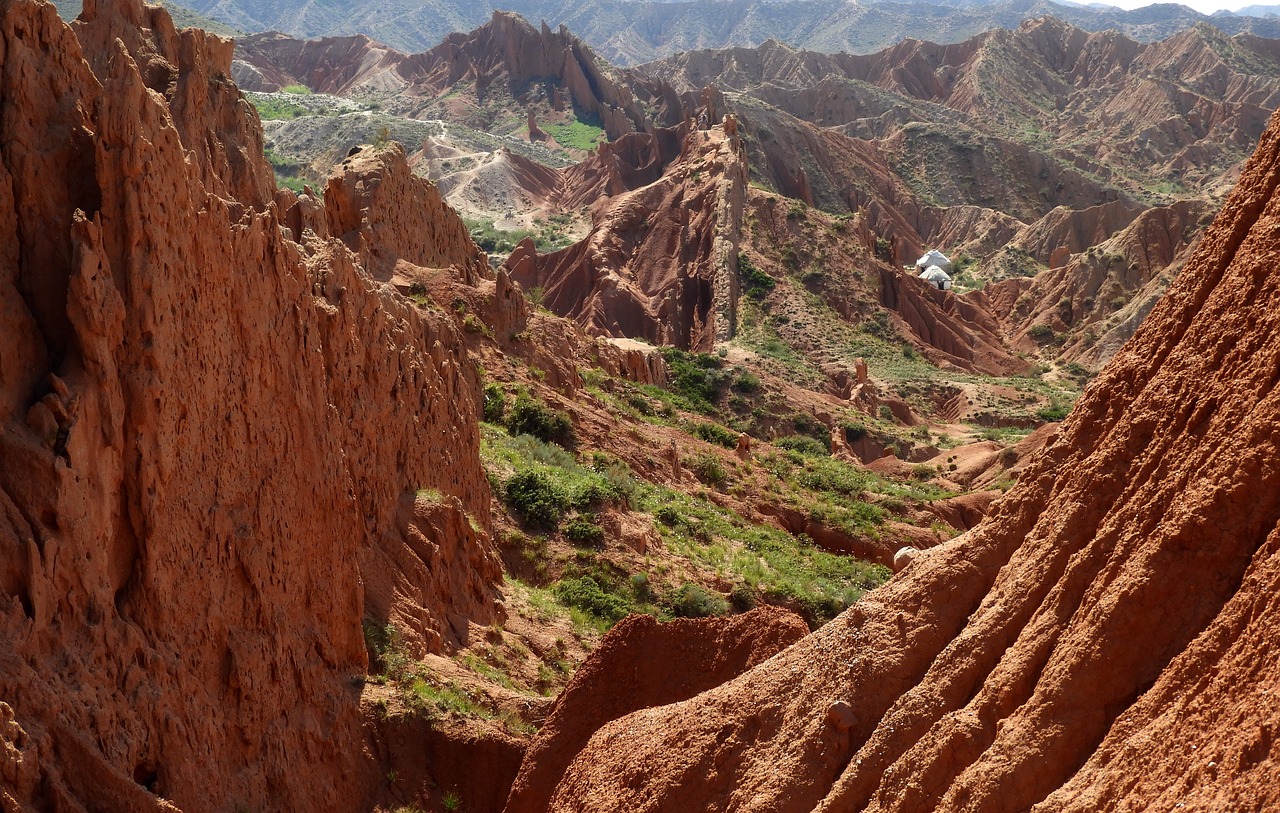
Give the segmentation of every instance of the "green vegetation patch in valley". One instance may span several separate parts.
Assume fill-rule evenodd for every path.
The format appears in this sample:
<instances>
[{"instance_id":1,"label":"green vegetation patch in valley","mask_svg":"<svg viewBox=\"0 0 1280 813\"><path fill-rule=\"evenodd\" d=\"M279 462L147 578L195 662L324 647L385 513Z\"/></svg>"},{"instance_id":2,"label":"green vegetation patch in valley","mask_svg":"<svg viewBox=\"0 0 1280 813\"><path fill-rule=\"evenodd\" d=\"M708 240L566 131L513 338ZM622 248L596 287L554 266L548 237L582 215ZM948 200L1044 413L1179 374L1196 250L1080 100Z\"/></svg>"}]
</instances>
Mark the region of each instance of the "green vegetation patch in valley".
<instances>
[{"instance_id":1,"label":"green vegetation patch in valley","mask_svg":"<svg viewBox=\"0 0 1280 813\"><path fill-rule=\"evenodd\" d=\"M539 124L540 128L553 137L562 147L584 151L593 151L601 141L605 140L605 130L599 125L598 118L594 120L578 118L571 121L558 123L550 122Z\"/></svg>"}]
</instances>

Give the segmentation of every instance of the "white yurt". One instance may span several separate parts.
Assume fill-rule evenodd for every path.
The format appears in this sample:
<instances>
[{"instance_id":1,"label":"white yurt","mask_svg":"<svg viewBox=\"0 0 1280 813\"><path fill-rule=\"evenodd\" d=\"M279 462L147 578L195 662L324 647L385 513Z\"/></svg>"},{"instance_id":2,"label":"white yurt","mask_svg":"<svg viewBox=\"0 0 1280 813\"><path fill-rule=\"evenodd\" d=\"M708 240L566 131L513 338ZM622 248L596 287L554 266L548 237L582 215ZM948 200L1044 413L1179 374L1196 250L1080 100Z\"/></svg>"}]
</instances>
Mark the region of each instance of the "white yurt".
<instances>
[{"instance_id":1,"label":"white yurt","mask_svg":"<svg viewBox=\"0 0 1280 813\"><path fill-rule=\"evenodd\" d=\"M952 264L949 258L936 249L931 249L917 261L916 266L917 270L922 272L927 270L930 266L936 266L944 272L949 274L952 269Z\"/></svg>"},{"instance_id":2,"label":"white yurt","mask_svg":"<svg viewBox=\"0 0 1280 813\"><path fill-rule=\"evenodd\" d=\"M950 275L940 267L936 265L930 265L924 271L919 274L919 278L923 279L941 290L949 290L952 286L952 281Z\"/></svg>"}]
</instances>

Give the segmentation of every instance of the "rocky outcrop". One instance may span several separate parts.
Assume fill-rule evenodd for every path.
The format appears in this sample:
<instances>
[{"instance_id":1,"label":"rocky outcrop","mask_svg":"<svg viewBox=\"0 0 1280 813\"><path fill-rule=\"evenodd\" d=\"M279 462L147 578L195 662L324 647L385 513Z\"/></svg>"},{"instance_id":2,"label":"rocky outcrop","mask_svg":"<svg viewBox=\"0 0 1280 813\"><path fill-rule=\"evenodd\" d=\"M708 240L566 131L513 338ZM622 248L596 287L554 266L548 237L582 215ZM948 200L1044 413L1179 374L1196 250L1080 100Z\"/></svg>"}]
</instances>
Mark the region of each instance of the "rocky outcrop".
<instances>
[{"instance_id":1,"label":"rocky outcrop","mask_svg":"<svg viewBox=\"0 0 1280 813\"><path fill-rule=\"evenodd\" d=\"M336 168L327 185L324 198L327 230L330 235L341 238L362 261L362 265L379 281L389 280L399 261L426 268L452 268L458 280L470 285L491 274L485 254L475 246L464 223L445 203L433 185L414 176L400 145L393 142L388 149L358 148Z\"/></svg>"},{"instance_id":2,"label":"rocky outcrop","mask_svg":"<svg viewBox=\"0 0 1280 813\"><path fill-rule=\"evenodd\" d=\"M424 53L409 55L393 51L363 36L336 37L310 41L297 40L277 33L257 34L237 41L237 58L248 66L240 69L241 75L254 77L262 90L275 90L284 84L301 83L317 91L343 95L396 94L393 104L399 111L415 116L442 95L465 83L475 105L484 106L492 88L500 88L525 112L534 100L560 112L567 107L596 118L611 139L646 129L646 117L626 86L604 71L600 60L563 26L554 32L544 24L537 30L516 13L495 11L490 21L471 32L449 34L440 45Z\"/></svg>"},{"instance_id":3,"label":"rocky outcrop","mask_svg":"<svg viewBox=\"0 0 1280 813\"><path fill-rule=\"evenodd\" d=\"M1272 697L1280 688L1275 668L1280 630L1280 491L1276 466L1275 336L1280 316L1272 304L1280 204L1280 123L1274 120L1237 188L1187 264L1180 280L1081 399L1057 436L1023 469L1017 486L976 529L919 557L894 580L828 625L761 666L690 701L636 712L601 728L570 765L552 800L550 810L768 809L779 811L893 810L1070 811L1236 807L1267 809L1280 805Z\"/></svg>"},{"instance_id":4,"label":"rocky outcrop","mask_svg":"<svg viewBox=\"0 0 1280 813\"><path fill-rule=\"evenodd\" d=\"M583 241L557 252L541 256L527 243L512 253L504 265L525 289L541 288L545 305L556 314L568 317L600 335L632 338L706 352L717 342L733 335L736 323L737 255L748 172L731 118L722 127L687 133L683 157L671 165L658 181L609 199L596 214L592 230Z\"/></svg>"},{"instance_id":5,"label":"rocky outcrop","mask_svg":"<svg viewBox=\"0 0 1280 813\"><path fill-rule=\"evenodd\" d=\"M1213 196L1225 192L1222 181L1261 132L1268 114L1280 104L1280 63L1262 40L1246 35L1231 37L1203 24L1160 42L1140 43L1110 30L1092 34L1048 16L1022 23L1015 31L996 29L951 45L909 38L872 54L829 54L797 50L770 40L755 48L691 51L633 69L639 84L665 83L686 99L712 83L727 92L731 110L750 123L749 106L761 103L814 125L878 144L922 198L942 203L982 205L1030 222L1059 204L1079 208L1149 196L1156 183ZM809 166L807 176L822 206L822 183ZM783 193L800 198L777 172ZM760 136L766 143L778 128L770 125Z\"/></svg>"},{"instance_id":6,"label":"rocky outcrop","mask_svg":"<svg viewBox=\"0 0 1280 813\"><path fill-rule=\"evenodd\" d=\"M685 700L757 666L803 637L809 630L799 615L774 607L763 607L745 614L721 619L677 619L663 624L648 616L632 616L622 621L607 635L566 686L528 752L504 809L509 813L534 813L545 810L566 766L600 726L636 710Z\"/></svg>"},{"instance_id":7,"label":"rocky outcrop","mask_svg":"<svg viewBox=\"0 0 1280 813\"><path fill-rule=\"evenodd\" d=\"M381 773L364 752L355 679L368 669L361 617L400 624L413 648L441 648L452 634L451 618L497 619L496 562L485 537L489 485L478 462L477 381L451 321L398 298L372 280L349 249L312 231L302 246L281 223L286 208L304 220L290 193L275 194L253 111L229 82L231 45L195 30L175 33L165 11L130 0L88 2L82 20L67 28L48 4L18 0L0 5L0 222L7 237L0 252L0 659L4 763L0 797L7 809L170 809L167 800L185 810L360 808ZM421 571L390 584L373 578L385 558L416 561ZM464 248L452 264L467 267L475 247Z\"/></svg>"},{"instance_id":8,"label":"rocky outcrop","mask_svg":"<svg viewBox=\"0 0 1280 813\"><path fill-rule=\"evenodd\" d=\"M1004 345L998 322L980 299L956 296L949 291L943 291L907 273L885 267L881 271L881 303L899 316L911 333L921 340L924 352L936 363L949 363L961 369L999 375L1020 372L1028 368L1027 363L1010 353Z\"/></svg>"},{"instance_id":9,"label":"rocky outcrop","mask_svg":"<svg viewBox=\"0 0 1280 813\"><path fill-rule=\"evenodd\" d=\"M1202 222L1208 217L1210 206L1198 201L1182 201L1169 206L1151 208L1134 217L1128 225L1104 241L1072 256L1060 265L1038 274L1034 279L1009 279L990 285L973 299L1001 316L1007 331L1027 351L1051 339L1065 346L1063 358L1079 360L1096 369L1109 360L1174 281L1199 236ZM1079 221L1095 209L1067 217L1064 222ZM1034 243L1021 237L1013 248ZM1054 240L1039 243L1042 251Z\"/></svg>"}]
</instances>

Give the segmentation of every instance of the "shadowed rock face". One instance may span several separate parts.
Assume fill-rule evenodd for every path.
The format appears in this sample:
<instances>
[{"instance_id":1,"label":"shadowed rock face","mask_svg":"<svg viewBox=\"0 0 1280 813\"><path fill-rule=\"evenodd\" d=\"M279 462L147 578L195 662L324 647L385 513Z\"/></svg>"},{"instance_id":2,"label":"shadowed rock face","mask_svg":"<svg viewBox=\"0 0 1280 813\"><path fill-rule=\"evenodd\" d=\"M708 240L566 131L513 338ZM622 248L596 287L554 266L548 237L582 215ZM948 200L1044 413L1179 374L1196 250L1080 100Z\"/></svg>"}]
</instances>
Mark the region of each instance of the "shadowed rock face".
<instances>
[{"instance_id":1,"label":"shadowed rock face","mask_svg":"<svg viewBox=\"0 0 1280 813\"><path fill-rule=\"evenodd\" d=\"M196 31L175 32L165 11L129 0L88 3L81 21L65 27L51 5L20 0L0 5L0 385L0 746L4 763L0 802L7 809L160 809L160 795L184 809L358 809L380 777L364 751L353 678L367 671L361 616L402 618L415 648L436 650L451 633L450 615L495 620L496 559L466 516L486 517L490 491L478 461L477 382L464 358L460 335L448 322L379 289L352 251L323 235L326 216L316 201L274 191L255 114L229 81L231 45ZM411 179L398 154L362 178L391 187L421 185L419 203L429 204L434 191ZM461 238L430 261L466 273L478 252ZM420 246L402 234L385 251L423 263ZM420 235L439 210L428 208L398 224ZM402 563L396 579L370 580L386 558ZM375 259L384 237L358 224ZM338 180L335 201L355 195Z\"/></svg>"},{"instance_id":2,"label":"shadowed rock face","mask_svg":"<svg viewBox=\"0 0 1280 813\"><path fill-rule=\"evenodd\" d=\"M1280 467L1280 404L1274 387L1280 360L1275 234L1280 223L1280 119L1274 118L1240 183L1187 265L1181 279L1083 397L1060 432L1026 468L1016 490L998 502L987 520L961 538L921 555L895 579L835 621L745 675L682 703L639 711L602 727L568 767L549 808L558 811L754 810L790 811L1054 811L1216 809L1266 810L1279 805L1274 693L1280 689Z\"/></svg>"}]
</instances>

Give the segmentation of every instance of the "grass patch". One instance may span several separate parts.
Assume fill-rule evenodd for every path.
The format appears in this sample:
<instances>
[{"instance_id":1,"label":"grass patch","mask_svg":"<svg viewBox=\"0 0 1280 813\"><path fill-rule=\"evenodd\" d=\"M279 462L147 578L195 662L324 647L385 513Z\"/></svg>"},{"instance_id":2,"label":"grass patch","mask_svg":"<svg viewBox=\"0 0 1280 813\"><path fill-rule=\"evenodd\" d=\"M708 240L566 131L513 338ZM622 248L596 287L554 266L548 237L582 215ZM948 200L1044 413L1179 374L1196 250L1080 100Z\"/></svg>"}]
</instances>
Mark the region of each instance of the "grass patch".
<instances>
[{"instance_id":1,"label":"grass patch","mask_svg":"<svg viewBox=\"0 0 1280 813\"><path fill-rule=\"evenodd\" d=\"M416 710L435 711L465 717L490 720L495 718L493 712L473 700L461 689L453 684L436 685L421 677L415 677L410 685L406 697L408 704Z\"/></svg>"},{"instance_id":2,"label":"grass patch","mask_svg":"<svg viewBox=\"0 0 1280 813\"><path fill-rule=\"evenodd\" d=\"M735 606L752 604L754 595L796 609L815 627L833 618L891 575L888 568L816 549L808 539L795 537L775 528L750 524L737 513L700 498L692 497L665 488L647 487L638 501L639 508L656 516L658 528L670 549L740 587L735 588ZM669 609L673 606L669 596L664 603Z\"/></svg>"},{"instance_id":3,"label":"grass patch","mask_svg":"<svg viewBox=\"0 0 1280 813\"><path fill-rule=\"evenodd\" d=\"M566 148L584 151L593 151L599 143L605 140L605 132L598 123L598 119L594 121L578 118L570 122L552 123L540 123L539 127L553 137L557 143Z\"/></svg>"}]
</instances>

